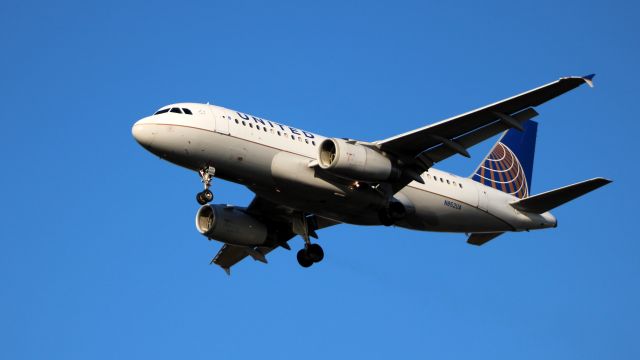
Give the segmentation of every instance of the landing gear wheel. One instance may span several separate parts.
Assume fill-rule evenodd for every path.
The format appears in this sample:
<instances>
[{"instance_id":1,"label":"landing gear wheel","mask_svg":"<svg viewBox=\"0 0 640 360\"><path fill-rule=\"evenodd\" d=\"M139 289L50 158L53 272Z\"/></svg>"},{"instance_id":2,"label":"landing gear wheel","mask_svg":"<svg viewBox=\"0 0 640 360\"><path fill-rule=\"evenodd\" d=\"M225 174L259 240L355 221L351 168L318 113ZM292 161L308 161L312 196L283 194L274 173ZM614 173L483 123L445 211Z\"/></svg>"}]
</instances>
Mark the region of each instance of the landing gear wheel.
<instances>
[{"instance_id":1,"label":"landing gear wheel","mask_svg":"<svg viewBox=\"0 0 640 360\"><path fill-rule=\"evenodd\" d=\"M201 205L204 205L208 203L209 201L206 197L204 190L203 192L201 192L197 193L196 198L197 202Z\"/></svg>"},{"instance_id":2,"label":"landing gear wheel","mask_svg":"<svg viewBox=\"0 0 640 360\"><path fill-rule=\"evenodd\" d=\"M317 244L307 244L304 248L298 251L297 255L297 259L300 265L305 268L310 267L314 263L322 261L324 257L324 252L321 246Z\"/></svg>"},{"instance_id":3,"label":"landing gear wheel","mask_svg":"<svg viewBox=\"0 0 640 360\"><path fill-rule=\"evenodd\" d=\"M204 199L208 202L212 201L214 197L213 193L208 189L207 189L202 192Z\"/></svg>"},{"instance_id":4,"label":"landing gear wheel","mask_svg":"<svg viewBox=\"0 0 640 360\"><path fill-rule=\"evenodd\" d=\"M309 245L308 245L306 249L305 249L308 255L307 256L315 263L322 261L324 257L324 253L322 248L320 245L316 244L311 244Z\"/></svg>"},{"instance_id":5,"label":"landing gear wheel","mask_svg":"<svg viewBox=\"0 0 640 360\"><path fill-rule=\"evenodd\" d=\"M298 262L302 267L307 268L313 265L313 260L309 258L307 251L304 249L300 249L297 254L297 258Z\"/></svg>"}]
</instances>

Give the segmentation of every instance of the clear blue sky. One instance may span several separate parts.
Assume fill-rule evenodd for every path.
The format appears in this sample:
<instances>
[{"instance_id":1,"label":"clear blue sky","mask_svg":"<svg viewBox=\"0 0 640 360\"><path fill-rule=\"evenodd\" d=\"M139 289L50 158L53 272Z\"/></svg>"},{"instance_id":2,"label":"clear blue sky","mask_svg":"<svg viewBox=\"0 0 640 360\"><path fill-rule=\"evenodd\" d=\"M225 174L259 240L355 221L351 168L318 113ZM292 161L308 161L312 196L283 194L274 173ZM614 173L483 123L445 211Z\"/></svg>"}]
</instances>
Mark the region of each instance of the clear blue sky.
<instances>
[{"instance_id":1,"label":"clear blue sky","mask_svg":"<svg viewBox=\"0 0 640 360\"><path fill-rule=\"evenodd\" d=\"M638 117L640 47L637 4L630 1L442 2L248 2L244 1L162 2L6 1L0 14L2 123L0 195L0 358L7 359L251 359L399 358L478 359L639 359L640 247L637 234ZM197 175L154 158L135 143L129 130L133 122L165 104L180 101L210 102L331 136L377 140L469 110L568 75L582 75L597 72L595 89L582 87L542 107L532 192L536 193L600 175L616 182L558 210L559 229L506 235L481 248L468 246L463 235L413 232L401 229L340 226L320 232L326 261L309 269L299 268L293 251L275 250L268 265L247 260L235 268L232 277L208 263L220 246L207 241L194 230L195 192L201 188ZM214 188L218 202L246 205L253 196L246 188L217 180ZM456 158L439 164L439 168L466 175L471 172L487 150L490 142L474 149L472 159ZM303 240L295 239L291 246L300 249Z\"/></svg>"}]
</instances>

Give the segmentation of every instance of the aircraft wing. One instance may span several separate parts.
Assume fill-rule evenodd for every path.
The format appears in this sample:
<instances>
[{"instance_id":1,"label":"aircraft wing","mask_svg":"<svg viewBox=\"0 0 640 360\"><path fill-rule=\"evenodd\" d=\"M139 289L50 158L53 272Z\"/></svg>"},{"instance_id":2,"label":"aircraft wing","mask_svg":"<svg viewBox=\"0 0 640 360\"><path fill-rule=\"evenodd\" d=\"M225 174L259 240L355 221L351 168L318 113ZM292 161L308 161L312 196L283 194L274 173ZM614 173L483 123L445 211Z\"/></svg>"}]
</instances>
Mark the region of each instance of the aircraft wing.
<instances>
[{"instance_id":1,"label":"aircraft wing","mask_svg":"<svg viewBox=\"0 0 640 360\"><path fill-rule=\"evenodd\" d=\"M566 77L534 89L472 111L415 130L372 143L377 147L384 151L395 155L408 165L415 165L418 174L428 169L435 163L443 160L455 154L459 154L470 157L466 149L489 138L513 127L521 129L523 123L539 114L533 108L569 91L585 83L593 87L592 80L594 74L582 77Z\"/></svg>"},{"instance_id":2,"label":"aircraft wing","mask_svg":"<svg viewBox=\"0 0 640 360\"><path fill-rule=\"evenodd\" d=\"M287 242L296 236L291 221L292 215L290 210L256 195L249 206L245 211L257 218L269 224L272 232L267 244L263 246L252 247L248 246L239 246L227 244L223 245L211 262L221 267L230 276L230 268L250 255L254 260L267 263L266 255L273 250L280 246L288 250L291 250ZM309 234L315 237L315 231L324 228L340 223L332 220L313 215L307 217L307 221L309 225Z\"/></svg>"},{"instance_id":3,"label":"aircraft wing","mask_svg":"<svg viewBox=\"0 0 640 360\"><path fill-rule=\"evenodd\" d=\"M480 246L493 239L503 234L505 232L495 232L491 233L473 233L469 235L467 242L468 243L472 245Z\"/></svg>"},{"instance_id":4,"label":"aircraft wing","mask_svg":"<svg viewBox=\"0 0 640 360\"><path fill-rule=\"evenodd\" d=\"M236 246L234 245L224 244L217 254L212 260L211 263L215 264L221 267L226 273L230 275L230 270L232 266L241 261L248 256L252 256L257 261L267 262L265 256L279 245L274 246L256 247Z\"/></svg>"}]
</instances>

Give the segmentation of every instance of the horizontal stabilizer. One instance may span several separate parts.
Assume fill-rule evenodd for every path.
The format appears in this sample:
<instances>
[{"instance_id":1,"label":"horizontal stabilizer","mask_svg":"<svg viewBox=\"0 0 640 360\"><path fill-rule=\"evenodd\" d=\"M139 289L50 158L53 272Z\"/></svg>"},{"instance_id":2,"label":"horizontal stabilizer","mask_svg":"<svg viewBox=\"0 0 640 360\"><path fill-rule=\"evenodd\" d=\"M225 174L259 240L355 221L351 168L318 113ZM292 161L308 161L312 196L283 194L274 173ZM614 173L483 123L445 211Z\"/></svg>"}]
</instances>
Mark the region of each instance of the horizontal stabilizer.
<instances>
[{"instance_id":1,"label":"horizontal stabilizer","mask_svg":"<svg viewBox=\"0 0 640 360\"><path fill-rule=\"evenodd\" d=\"M493 239L502 234L504 233L502 232L496 232L492 233L472 233L468 238L467 243L478 246L480 246Z\"/></svg>"},{"instance_id":2,"label":"horizontal stabilizer","mask_svg":"<svg viewBox=\"0 0 640 360\"><path fill-rule=\"evenodd\" d=\"M510 204L515 208L521 211L541 214L566 203L590 192L610 183L611 180L599 178L592 179L546 192L520 200Z\"/></svg>"}]
</instances>

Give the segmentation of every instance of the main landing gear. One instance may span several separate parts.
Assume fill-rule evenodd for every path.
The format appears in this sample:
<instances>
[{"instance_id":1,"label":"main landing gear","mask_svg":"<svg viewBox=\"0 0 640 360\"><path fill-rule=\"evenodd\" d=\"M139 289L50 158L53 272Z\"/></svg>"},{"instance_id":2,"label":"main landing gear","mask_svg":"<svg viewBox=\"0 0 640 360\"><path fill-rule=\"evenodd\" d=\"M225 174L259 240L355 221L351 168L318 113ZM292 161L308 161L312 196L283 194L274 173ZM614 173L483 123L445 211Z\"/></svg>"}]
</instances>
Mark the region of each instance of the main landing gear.
<instances>
[{"instance_id":1,"label":"main landing gear","mask_svg":"<svg viewBox=\"0 0 640 360\"><path fill-rule=\"evenodd\" d=\"M317 223L313 217L308 217L302 213L298 213L293 216L292 227L293 233L301 236L305 243L305 247L297 252L297 261L302 267L307 268L314 264L323 260L324 256L324 252L321 246L310 242L310 237L319 238L315 232L317 228Z\"/></svg>"},{"instance_id":2,"label":"main landing gear","mask_svg":"<svg viewBox=\"0 0 640 360\"><path fill-rule=\"evenodd\" d=\"M196 194L196 200L200 205L204 205L208 203L213 200L213 193L209 189L212 180L215 174L215 168L208 166L199 170L199 174L202 182L204 186L204 190Z\"/></svg>"},{"instance_id":3,"label":"main landing gear","mask_svg":"<svg viewBox=\"0 0 640 360\"><path fill-rule=\"evenodd\" d=\"M324 257L324 253L322 247L319 245L314 243L305 244L304 248L298 251L297 256L298 263L303 267L307 268L316 263L321 261Z\"/></svg>"}]
</instances>

